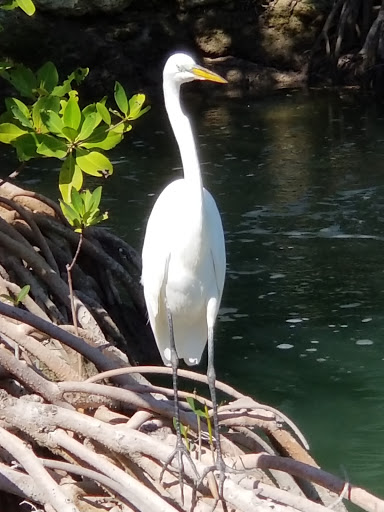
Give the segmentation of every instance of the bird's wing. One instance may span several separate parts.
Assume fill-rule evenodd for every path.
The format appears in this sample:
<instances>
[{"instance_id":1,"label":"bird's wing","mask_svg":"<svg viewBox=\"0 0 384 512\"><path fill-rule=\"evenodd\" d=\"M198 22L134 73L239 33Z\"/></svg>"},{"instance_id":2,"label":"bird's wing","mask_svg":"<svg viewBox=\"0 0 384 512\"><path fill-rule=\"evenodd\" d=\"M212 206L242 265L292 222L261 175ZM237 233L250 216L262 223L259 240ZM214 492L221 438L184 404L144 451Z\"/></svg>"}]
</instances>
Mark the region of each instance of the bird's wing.
<instances>
[{"instance_id":1,"label":"bird's wing","mask_svg":"<svg viewBox=\"0 0 384 512\"><path fill-rule=\"evenodd\" d=\"M209 237L211 244L211 251L215 273L216 281L218 292L218 305L220 302L224 286L226 267L226 261L225 242L223 228L221 218L215 202L211 194L204 188L204 200L206 211L206 217L208 225Z\"/></svg>"},{"instance_id":2,"label":"bird's wing","mask_svg":"<svg viewBox=\"0 0 384 512\"><path fill-rule=\"evenodd\" d=\"M142 254L142 274L141 281L144 287L145 298L149 314L155 317L158 315L159 305L163 291L167 276L167 271L172 245L172 226L175 216L172 206L173 201L178 187L177 183L182 180L177 180L166 187L157 200L153 208L147 224Z\"/></svg>"}]
</instances>

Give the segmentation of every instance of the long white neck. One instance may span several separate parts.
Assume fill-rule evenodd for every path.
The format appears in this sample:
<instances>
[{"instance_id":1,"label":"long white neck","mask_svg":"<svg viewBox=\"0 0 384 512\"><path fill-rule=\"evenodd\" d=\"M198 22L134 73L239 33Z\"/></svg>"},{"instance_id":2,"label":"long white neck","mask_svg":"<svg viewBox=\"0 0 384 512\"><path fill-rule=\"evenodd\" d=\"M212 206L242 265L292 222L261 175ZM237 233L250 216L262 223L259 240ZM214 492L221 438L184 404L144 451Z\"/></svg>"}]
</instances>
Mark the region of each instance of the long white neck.
<instances>
[{"instance_id":1,"label":"long white neck","mask_svg":"<svg viewBox=\"0 0 384 512\"><path fill-rule=\"evenodd\" d=\"M165 79L163 84L165 104L169 119L176 139L179 147L184 173L184 177L188 184L192 193L198 194L201 200L202 196L202 182L200 168L194 139L190 122L187 116L183 113L180 102L180 85Z\"/></svg>"}]
</instances>

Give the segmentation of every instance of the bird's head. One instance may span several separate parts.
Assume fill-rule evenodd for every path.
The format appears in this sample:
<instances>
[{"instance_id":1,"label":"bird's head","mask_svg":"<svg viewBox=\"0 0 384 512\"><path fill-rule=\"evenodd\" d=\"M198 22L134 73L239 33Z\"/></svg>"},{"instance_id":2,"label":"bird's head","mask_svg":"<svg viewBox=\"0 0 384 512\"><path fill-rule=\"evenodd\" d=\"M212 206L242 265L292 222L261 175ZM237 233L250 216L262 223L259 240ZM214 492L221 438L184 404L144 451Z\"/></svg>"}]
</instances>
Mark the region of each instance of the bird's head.
<instances>
[{"instance_id":1,"label":"bird's head","mask_svg":"<svg viewBox=\"0 0 384 512\"><path fill-rule=\"evenodd\" d=\"M171 80L180 84L196 80L207 80L220 83L227 83L227 81L219 75L197 64L191 56L181 53L177 53L170 56L165 65L163 73L164 80Z\"/></svg>"}]
</instances>

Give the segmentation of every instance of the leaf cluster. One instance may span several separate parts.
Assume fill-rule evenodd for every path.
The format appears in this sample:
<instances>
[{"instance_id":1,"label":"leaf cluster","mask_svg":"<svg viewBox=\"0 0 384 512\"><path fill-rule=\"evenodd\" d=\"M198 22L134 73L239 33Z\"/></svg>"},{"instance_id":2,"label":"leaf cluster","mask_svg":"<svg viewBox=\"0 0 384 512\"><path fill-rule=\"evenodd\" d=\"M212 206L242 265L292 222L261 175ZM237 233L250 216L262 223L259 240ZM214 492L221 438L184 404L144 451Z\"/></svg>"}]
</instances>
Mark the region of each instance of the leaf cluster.
<instances>
[{"instance_id":1,"label":"leaf cluster","mask_svg":"<svg viewBox=\"0 0 384 512\"><path fill-rule=\"evenodd\" d=\"M117 109L108 108L106 96L96 103L89 104L81 109L78 91L74 88L82 82L88 74L88 68L77 68L63 82L59 82L59 75L53 62L47 62L35 73L24 65L0 64L0 75L11 84L26 101L16 98L7 98L5 102L6 111L0 118L0 142L13 145L20 161L24 162L34 158L55 158L61 161L59 180L63 211L70 223L78 229L101 220L103 216L95 213L97 208L91 211L85 205L89 203L88 198L78 193L83 188L84 176L107 177L113 173L113 164L104 153L121 142L125 133L132 129L131 122L142 116L150 107L143 107L145 100L145 94L137 94L128 99L123 86L116 81L114 95ZM85 208L78 208L81 201ZM101 194L101 189L96 194L95 198ZM88 204L96 204L94 199Z\"/></svg>"},{"instance_id":2,"label":"leaf cluster","mask_svg":"<svg viewBox=\"0 0 384 512\"><path fill-rule=\"evenodd\" d=\"M81 232L86 227L98 224L100 222L108 218L108 213L106 212L102 214L99 209L99 205L101 200L102 188L100 185L92 193L88 190L86 190L79 192L73 187L71 190L71 199L70 204L60 199L60 205L64 215L77 232Z\"/></svg>"},{"instance_id":3,"label":"leaf cluster","mask_svg":"<svg viewBox=\"0 0 384 512\"><path fill-rule=\"evenodd\" d=\"M7 294L1 294L0 297L10 302L13 306L17 307L25 298L28 294L30 290L30 285L25 285L19 292L16 297L13 297Z\"/></svg>"},{"instance_id":4,"label":"leaf cluster","mask_svg":"<svg viewBox=\"0 0 384 512\"><path fill-rule=\"evenodd\" d=\"M201 409L197 406L193 397L187 397L187 402L192 410L195 414L197 418L199 434L201 430L201 417L206 421L207 425L209 438L209 442L212 447L213 441L212 426L211 422L208 408L206 404L204 404L204 409Z\"/></svg>"},{"instance_id":5,"label":"leaf cluster","mask_svg":"<svg viewBox=\"0 0 384 512\"><path fill-rule=\"evenodd\" d=\"M194 413L196 415L198 428L198 432L199 440L201 437L201 418L206 422L208 430L208 438L210 446L213 447L213 439L212 426L209 412L208 408L206 404L204 404L204 408L199 408L196 401L193 397L187 397L186 400L191 409ZM179 423L180 432L184 438L186 447L189 452L191 448L190 445L190 441L188 437L189 431L189 425L185 426L181 423ZM176 430L178 426L178 422L174 416L173 421L174 430ZM200 440L199 445L200 447Z\"/></svg>"}]
</instances>

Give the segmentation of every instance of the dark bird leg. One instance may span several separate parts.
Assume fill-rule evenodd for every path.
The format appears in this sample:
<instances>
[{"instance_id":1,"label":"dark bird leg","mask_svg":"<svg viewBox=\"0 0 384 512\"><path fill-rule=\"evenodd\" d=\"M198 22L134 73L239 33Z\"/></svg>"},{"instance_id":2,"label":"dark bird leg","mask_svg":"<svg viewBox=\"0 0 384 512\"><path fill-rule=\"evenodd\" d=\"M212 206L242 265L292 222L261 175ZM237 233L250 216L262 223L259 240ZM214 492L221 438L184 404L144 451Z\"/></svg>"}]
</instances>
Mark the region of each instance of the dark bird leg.
<instances>
[{"instance_id":1,"label":"dark bird leg","mask_svg":"<svg viewBox=\"0 0 384 512\"><path fill-rule=\"evenodd\" d=\"M211 511L212 512L214 511L218 502L222 502L224 512L228 511L223 495L224 484L226 473L240 473L242 472L227 466L224 461L221 448L217 407L216 386L215 388L216 376L214 365L214 350L213 329L213 325L208 327L208 357L207 376L210 392L212 404L213 416L214 433L216 444L216 459L213 466L206 468L200 478L198 485L203 482L204 478L211 472L215 470L219 472L219 482L218 493Z\"/></svg>"},{"instance_id":2,"label":"dark bird leg","mask_svg":"<svg viewBox=\"0 0 384 512\"><path fill-rule=\"evenodd\" d=\"M160 476L160 481L162 480L165 470L171 463L173 459L177 456L178 460L179 481L182 503L184 503L183 476L184 470L183 455L187 458L196 476L196 482L200 479L195 465L182 439L180 417L180 413L178 396L177 375L178 364L179 360L175 344L172 314L165 298L165 303L167 314L168 324L170 337L171 357L171 361L173 373L174 408L175 413L176 429L177 442L174 450L168 458L163 467Z\"/></svg>"},{"instance_id":3,"label":"dark bird leg","mask_svg":"<svg viewBox=\"0 0 384 512\"><path fill-rule=\"evenodd\" d=\"M216 442L216 460L215 464L216 468L219 472L219 499L223 500L223 488L225 477L226 466L222 456L217 409L216 387L215 389L216 375L214 365L214 351L213 326L208 328L208 358L207 375L213 409L213 417L214 431Z\"/></svg>"}]
</instances>

